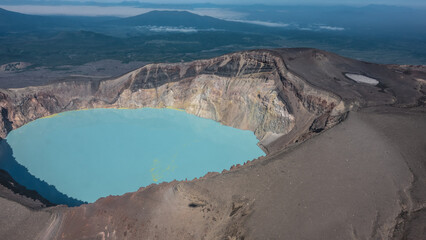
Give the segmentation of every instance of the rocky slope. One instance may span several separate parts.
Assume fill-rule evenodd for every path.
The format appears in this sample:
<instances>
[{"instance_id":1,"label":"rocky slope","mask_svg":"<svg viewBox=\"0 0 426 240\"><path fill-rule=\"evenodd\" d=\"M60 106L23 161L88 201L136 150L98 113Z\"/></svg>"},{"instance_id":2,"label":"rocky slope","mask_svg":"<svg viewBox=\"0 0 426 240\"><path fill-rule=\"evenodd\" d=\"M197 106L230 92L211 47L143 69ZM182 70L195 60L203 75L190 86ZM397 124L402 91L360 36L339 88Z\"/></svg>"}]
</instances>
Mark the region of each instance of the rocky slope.
<instances>
[{"instance_id":1,"label":"rocky slope","mask_svg":"<svg viewBox=\"0 0 426 240\"><path fill-rule=\"evenodd\" d=\"M275 138L291 131L296 123L295 114L292 109L297 109L310 118L326 113L333 117L341 115L348 109L338 96L311 86L302 79L288 70L282 58L276 52L260 51L253 51L228 55L213 59L181 64L151 64L113 80L96 82L67 82L43 86L4 90L0 90L0 105L2 113L0 124L0 137L4 138L9 131L38 118L65 111L90 108L110 107L121 108L162 107L180 108L198 116L212 119L237 128L253 130L259 139L271 142L270 138Z\"/></svg>"},{"instance_id":2,"label":"rocky slope","mask_svg":"<svg viewBox=\"0 0 426 240\"><path fill-rule=\"evenodd\" d=\"M392 66L372 64L349 59L314 49L280 49L239 52L212 59L178 64L151 64L129 73L119 78L106 81L69 82L33 87L0 90L0 137L4 138L10 131L38 118L69 110L105 107L123 108L160 107L182 108L195 115L212 119L237 128L253 130L267 153L267 156L220 174L212 173L201 179L188 182L174 182L151 186L120 196L103 198L94 203L74 208L48 208L40 213L50 213L51 219L36 232L39 239L312 239L415 239L425 234L421 227L426 205L426 195L423 189L426 182L426 172L424 165L426 140L421 132L425 130L425 106L426 68L422 66ZM359 83L345 77L345 72L363 75L379 80L378 86ZM314 138L310 138L343 121L349 114L349 120ZM21 229L30 229L30 222L21 223ZM33 227L26 238L34 238ZM408 144L399 144L397 139L403 139ZM41 211L34 211L35 218ZM22 239L21 235L10 239Z\"/></svg>"}]
</instances>

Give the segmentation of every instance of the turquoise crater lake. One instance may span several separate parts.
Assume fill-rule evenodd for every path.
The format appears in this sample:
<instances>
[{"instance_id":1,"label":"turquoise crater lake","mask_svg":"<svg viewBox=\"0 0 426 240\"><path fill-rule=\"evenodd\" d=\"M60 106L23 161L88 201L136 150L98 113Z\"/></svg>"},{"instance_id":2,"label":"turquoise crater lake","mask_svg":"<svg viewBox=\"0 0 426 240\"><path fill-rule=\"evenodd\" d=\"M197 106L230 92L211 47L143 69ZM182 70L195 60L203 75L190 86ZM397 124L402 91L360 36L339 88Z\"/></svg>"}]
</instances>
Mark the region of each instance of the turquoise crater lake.
<instances>
[{"instance_id":1,"label":"turquoise crater lake","mask_svg":"<svg viewBox=\"0 0 426 240\"><path fill-rule=\"evenodd\" d=\"M252 131L241 130L226 126L212 120L200 118L179 110L142 108L144 109L99 109L65 112L49 118L39 119L10 132L7 139L17 163L27 168L30 174L56 187L59 192L83 201L92 202L109 195L120 195L150 184L166 181L192 179L213 171L219 172L235 164L241 164L265 154L257 145L258 141ZM48 200L55 201L44 195Z\"/></svg>"}]
</instances>

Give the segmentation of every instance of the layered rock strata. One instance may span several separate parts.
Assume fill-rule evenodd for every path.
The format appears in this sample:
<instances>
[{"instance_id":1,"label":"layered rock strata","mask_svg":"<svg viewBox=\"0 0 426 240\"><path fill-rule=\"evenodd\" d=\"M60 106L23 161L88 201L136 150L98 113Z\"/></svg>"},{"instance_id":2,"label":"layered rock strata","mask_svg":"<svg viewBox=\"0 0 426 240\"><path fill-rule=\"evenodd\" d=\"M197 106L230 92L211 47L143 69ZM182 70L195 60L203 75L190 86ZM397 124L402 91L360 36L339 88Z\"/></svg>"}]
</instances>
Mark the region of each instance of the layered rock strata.
<instances>
[{"instance_id":1,"label":"layered rock strata","mask_svg":"<svg viewBox=\"0 0 426 240\"><path fill-rule=\"evenodd\" d=\"M205 118L209 118L230 126L253 131L259 139L268 142L290 132L295 126L297 112L302 111L313 119L325 113L333 117L338 116L348 110L340 98L332 93L315 88L287 69L281 57L272 52L264 51L253 51L232 54L208 60L195 61L190 63L168 64L151 64L129 73L119 78L106 81L94 82L66 82L49 85L16 89L0 90L0 106L2 113L0 120L0 137L4 138L8 132L36 119L65 111L93 108L139 108L144 107L185 109L189 113Z\"/></svg>"}]
</instances>

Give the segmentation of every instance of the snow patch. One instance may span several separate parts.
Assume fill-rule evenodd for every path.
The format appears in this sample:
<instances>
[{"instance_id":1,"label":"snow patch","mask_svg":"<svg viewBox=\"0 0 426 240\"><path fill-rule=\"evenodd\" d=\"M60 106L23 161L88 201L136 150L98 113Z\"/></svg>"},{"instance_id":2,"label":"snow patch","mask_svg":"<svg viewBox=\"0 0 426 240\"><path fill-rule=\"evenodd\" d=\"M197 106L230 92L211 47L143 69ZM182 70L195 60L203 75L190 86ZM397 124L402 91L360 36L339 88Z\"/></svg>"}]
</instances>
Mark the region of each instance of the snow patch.
<instances>
[{"instance_id":1,"label":"snow patch","mask_svg":"<svg viewBox=\"0 0 426 240\"><path fill-rule=\"evenodd\" d=\"M342 31L346 29L342 27L326 26L320 26L319 28L323 30L338 31Z\"/></svg>"},{"instance_id":2,"label":"snow patch","mask_svg":"<svg viewBox=\"0 0 426 240\"><path fill-rule=\"evenodd\" d=\"M358 74L345 73L345 76L354 81L358 83L364 83L372 85L376 85L379 84L379 81L373 78Z\"/></svg>"}]
</instances>

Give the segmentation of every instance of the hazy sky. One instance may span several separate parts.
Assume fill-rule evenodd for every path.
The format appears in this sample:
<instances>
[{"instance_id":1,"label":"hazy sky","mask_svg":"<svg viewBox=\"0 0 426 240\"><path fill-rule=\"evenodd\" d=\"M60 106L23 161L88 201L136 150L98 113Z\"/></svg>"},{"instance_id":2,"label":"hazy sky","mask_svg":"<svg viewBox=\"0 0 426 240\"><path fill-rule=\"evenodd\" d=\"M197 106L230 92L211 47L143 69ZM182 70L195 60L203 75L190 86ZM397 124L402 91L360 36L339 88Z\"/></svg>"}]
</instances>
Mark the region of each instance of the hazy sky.
<instances>
[{"instance_id":1,"label":"hazy sky","mask_svg":"<svg viewBox=\"0 0 426 240\"><path fill-rule=\"evenodd\" d=\"M267 4L313 4L317 5L328 4L353 4L357 5L376 4L408 5L425 5L426 0L128 0L127 1L135 1L153 3L171 3L175 4L184 3L205 3L207 2L217 4L252 4L256 3ZM112 3L126 1L127 0L24 0L27 2L33 2L34 4L44 2L42 3L55 2L68 2L72 1L77 2L91 2ZM12 4L20 1L18 0L0 0L0 4L3 3Z\"/></svg>"},{"instance_id":2,"label":"hazy sky","mask_svg":"<svg viewBox=\"0 0 426 240\"><path fill-rule=\"evenodd\" d=\"M154 3L158 4L167 3L178 4L199 3L228 4L242 5L251 4L288 5L355 5L383 4L390 5L401 5L413 7L421 7L421 9L426 9L426 0L0 0L0 7L12 11L29 14L44 15L68 15L91 16L112 16L125 17L132 16L148 12L159 8L164 9L168 6L151 6L151 8L139 8L127 5L113 6L78 6L77 2L119 3L124 1L147 3ZM187 6L189 10L197 14L210 16L225 19L239 20L244 19L244 13L224 7L220 8L204 8Z\"/></svg>"}]
</instances>

